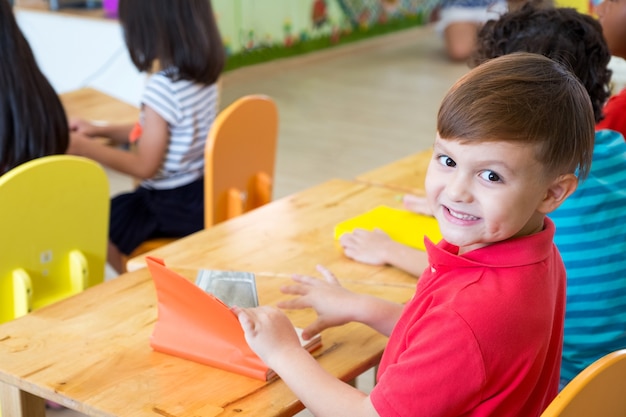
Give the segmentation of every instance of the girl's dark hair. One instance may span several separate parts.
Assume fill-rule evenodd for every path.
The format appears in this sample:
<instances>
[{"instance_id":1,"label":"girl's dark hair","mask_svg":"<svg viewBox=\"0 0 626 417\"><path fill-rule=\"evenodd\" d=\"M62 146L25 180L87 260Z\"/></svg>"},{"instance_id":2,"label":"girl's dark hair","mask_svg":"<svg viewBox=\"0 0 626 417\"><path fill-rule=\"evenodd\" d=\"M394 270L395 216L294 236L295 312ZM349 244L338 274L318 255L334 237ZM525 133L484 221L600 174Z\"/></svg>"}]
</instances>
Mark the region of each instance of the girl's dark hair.
<instances>
[{"instance_id":1,"label":"girl's dark hair","mask_svg":"<svg viewBox=\"0 0 626 417\"><path fill-rule=\"evenodd\" d=\"M124 33L125 41L132 61L139 71L146 72L152 71L156 65L174 80L183 79L194 81L209 85L216 82L223 68L225 60L225 52L211 5L210 0L120 0L118 14Z\"/></svg>"},{"instance_id":2,"label":"girl's dark hair","mask_svg":"<svg viewBox=\"0 0 626 417\"><path fill-rule=\"evenodd\" d=\"M607 68L611 55L603 37L601 25L591 16L582 14L571 8L539 8L532 2L525 5L519 10L507 13L497 20L488 21L479 32L476 50L470 60L470 66L476 66L487 60L513 52L527 52L541 54L561 63L570 69L581 80L589 95L593 106L596 123L602 119L602 109L610 94L610 80L612 72Z\"/></svg>"},{"instance_id":3,"label":"girl's dark hair","mask_svg":"<svg viewBox=\"0 0 626 417\"><path fill-rule=\"evenodd\" d=\"M0 175L25 162L43 156L66 153L69 142L69 130L65 111L56 93L39 68L29 45L16 23L12 9L7 0L0 0Z\"/></svg>"},{"instance_id":4,"label":"girl's dark hair","mask_svg":"<svg viewBox=\"0 0 626 417\"><path fill-rule=\"evenodd\" d=\"M558 62L541 55L520 52L503 55L479 65L455 83L443 100L438 114L437 131L441 138L466 142L483 141L504 141L514 143L537 145L536 159L543 164L546 174L555 175L578 171L579 178L584 179L589 171L593 151L594 135L594 115L588 93L575 75Z\"/></svg>"}]
</instances>

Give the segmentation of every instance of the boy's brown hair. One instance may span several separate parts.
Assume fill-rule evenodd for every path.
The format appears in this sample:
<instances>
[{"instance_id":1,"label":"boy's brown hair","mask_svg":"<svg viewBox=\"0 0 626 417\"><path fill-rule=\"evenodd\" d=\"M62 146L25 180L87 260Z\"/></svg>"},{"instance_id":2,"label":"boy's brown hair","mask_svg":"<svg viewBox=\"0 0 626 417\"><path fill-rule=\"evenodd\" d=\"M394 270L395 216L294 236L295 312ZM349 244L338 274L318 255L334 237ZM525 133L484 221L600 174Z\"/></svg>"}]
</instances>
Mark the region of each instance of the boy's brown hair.
<instances>
[{"instance_id":1,"label":"boy's brown hair","mask_svg":"<svg viewBox=\"0 0 626 417\"><path fill-rule=\"evenodd\" d=\"M478 141L501 141L537 144L537 160L543 164L548 175L558 175L578 171L579 178L585 178L590 168L594 141L594 113L587 91L574 75L559 63L538 54L522 53L513 53L485 62L471 71L454 84L443 99L438 115L437 130L440 137L447 140Z\"/></svg>"}]
</instances>

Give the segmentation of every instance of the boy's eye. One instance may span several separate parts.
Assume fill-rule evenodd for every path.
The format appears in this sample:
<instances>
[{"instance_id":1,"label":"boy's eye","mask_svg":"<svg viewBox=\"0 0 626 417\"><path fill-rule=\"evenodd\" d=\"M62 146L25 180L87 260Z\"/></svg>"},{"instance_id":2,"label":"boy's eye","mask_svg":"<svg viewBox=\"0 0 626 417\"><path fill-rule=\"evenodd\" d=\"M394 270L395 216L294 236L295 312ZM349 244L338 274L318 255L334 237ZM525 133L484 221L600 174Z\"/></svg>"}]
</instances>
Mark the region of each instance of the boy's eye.
<instances>
[{"instance_id":1,"label":"boy's eye","mask_svg":"<svg viewBox=\"0 0 626 417\"><path fill-rule=\"evenodd\" d=\"M500 176L496 173L493 171L485 171L480 174L481 179L482 178L490 182L500 182L501 180Z\"/></svg>"},{"instance_id":2,"label":"boy's eye","mask_svg":"<svg viewBox=\"0 0 626 417\"><path fill-rule=\"evenodd\" d=\"M446 155L440 155L442 156L438 156L439 163L445 166L451 167L455 167L456 166L456 162L452 159Z\"/></svg>"}]
</instances>

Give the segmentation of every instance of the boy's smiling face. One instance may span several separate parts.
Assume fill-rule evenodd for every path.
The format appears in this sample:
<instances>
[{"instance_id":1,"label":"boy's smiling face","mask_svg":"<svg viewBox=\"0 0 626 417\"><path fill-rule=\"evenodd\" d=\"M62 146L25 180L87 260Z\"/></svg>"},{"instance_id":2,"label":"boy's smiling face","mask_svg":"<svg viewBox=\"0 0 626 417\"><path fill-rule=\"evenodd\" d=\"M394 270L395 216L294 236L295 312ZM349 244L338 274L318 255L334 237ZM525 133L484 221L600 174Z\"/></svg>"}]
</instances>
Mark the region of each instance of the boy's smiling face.
<instances>
[{"instance_id":1,"label":"boy's smiling face","mask_svg":"<svg viewBox=\"0 0 626 417\"><path fill-rule=\"evenodd\" d=\"M429 204L439 224L443 237L450 243L459 247L462 253L514 237L529 235L542 230L545 213L555 208L548 204L551 195L557 196L559 189L551 189L555 178L548 178L542 165L536 158L536 145L499 141L486 141L464 142L457 140L447 140L437 137L426 177L426 191Z\"/></svg>"}]
</instances>

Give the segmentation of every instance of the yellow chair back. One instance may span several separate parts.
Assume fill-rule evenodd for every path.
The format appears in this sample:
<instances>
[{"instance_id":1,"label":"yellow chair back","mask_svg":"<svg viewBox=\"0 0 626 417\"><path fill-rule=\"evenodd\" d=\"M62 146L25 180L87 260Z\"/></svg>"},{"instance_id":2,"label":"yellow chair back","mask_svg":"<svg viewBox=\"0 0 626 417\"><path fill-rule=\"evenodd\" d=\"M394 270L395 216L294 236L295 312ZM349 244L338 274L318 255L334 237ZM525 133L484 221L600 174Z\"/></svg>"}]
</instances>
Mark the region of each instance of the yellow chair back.
<instances>
[{"instance_id":1,"label":"yellow chair back","mask_svg":"<svg viewBox=\"0 0 626 417\"><path fill-rule=\"evenodd\" d=\"M626 349L613 352L599 359L584 370L571 381L557 396L540 417L576 417L587 416L620 417L626 416Z\"/></svg>"},{"instance_id":2,"label":"yellow chair back","mask_svg":"<svg viewBox=\"0 0 626 417\"><path fill-rule=\"evenodd\" d=\"M23 164L0 176L0 315L0 323L8 321L56 301L79 292L104 280L108 232L109 206L109 186L106 174L100 165L86 158L66 155L54 155L36 159Z\"/></svg>"}]
</instances>

